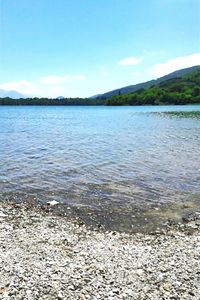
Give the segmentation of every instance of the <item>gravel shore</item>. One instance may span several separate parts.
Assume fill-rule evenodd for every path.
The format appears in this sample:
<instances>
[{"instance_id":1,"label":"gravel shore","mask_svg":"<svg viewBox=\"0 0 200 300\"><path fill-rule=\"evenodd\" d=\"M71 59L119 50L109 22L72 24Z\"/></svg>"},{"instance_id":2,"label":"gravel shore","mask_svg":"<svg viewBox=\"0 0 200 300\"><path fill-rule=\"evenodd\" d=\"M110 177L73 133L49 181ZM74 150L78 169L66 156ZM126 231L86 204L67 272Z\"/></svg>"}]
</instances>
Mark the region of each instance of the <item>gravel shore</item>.
<instances>
[{"instance_id":1,"label":"gravel shore","mask_svg":"<svg viewBox=\"0 0 200 300\"><path fill-rule=\"evenodd\" d=\"M82 300L95 299L107 299L111 300L118 299L150 299L154 300L167 299L186 299L200 300L200 222L198 218L189 220L185 224L181 224L171 227L164 231L151 234L144 234L140 233L132 234L91 230L73 220L46 213L39 209L34 209L22 204L16 205L0 203L0 299L26 299L30 300L35 299L45 300L62 299Z\"/></svg>"}]
</instances>

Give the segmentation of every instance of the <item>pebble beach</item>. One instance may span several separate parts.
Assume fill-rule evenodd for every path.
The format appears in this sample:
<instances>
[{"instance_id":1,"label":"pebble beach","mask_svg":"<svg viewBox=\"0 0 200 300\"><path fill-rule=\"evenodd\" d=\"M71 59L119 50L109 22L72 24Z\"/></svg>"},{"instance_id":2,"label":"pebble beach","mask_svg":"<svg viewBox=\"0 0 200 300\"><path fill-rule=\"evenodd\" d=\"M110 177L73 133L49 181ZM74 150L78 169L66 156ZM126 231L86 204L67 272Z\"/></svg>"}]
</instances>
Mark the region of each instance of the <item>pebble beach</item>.
<instances>
[{"instance_id":1,"label":"pebble beach","mask_svg":"<svg viewBox=\"0 0 200 300\"><path fill-rule=\"evenodd\" d=\"M140 232L132 234L101 230L95 230L77 222L77 221L47 213L38 208L31 208L23 204L16 204L1 202L0 207L0 299L51 300L57 299L88 300L106 299L113 300L122 299L126 300L133 299L144 299L161 300L175 299L200 300L200 214L184 223L169 226L167 229L146 234Z\"/></svg>"}]
</instances>

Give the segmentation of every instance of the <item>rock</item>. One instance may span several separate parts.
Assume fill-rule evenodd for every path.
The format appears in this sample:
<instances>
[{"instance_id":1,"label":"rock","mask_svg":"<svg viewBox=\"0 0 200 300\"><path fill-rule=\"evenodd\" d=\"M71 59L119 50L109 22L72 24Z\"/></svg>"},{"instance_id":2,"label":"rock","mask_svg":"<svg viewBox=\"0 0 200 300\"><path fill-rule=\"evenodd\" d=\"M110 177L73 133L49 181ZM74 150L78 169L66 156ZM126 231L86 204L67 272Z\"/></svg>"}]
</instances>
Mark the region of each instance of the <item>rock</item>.
<instances>
[{"instance_id":1,"label":"rock","mask_svg":"<svg viewBox=\"0 0 200 300\"><path fill-rule=\"evenodd\" d=\"M196 294L192 291L188 291L188 294L194 297L195 295Z\"/></svg>"},{"instance_id":2,"label":"rock","mask_svg":"<svg viewBox=\"0 0 200 300\"><path fill-rule=\"evenodd\" d=\"M172 288L172 284L169 282L165 282L162 287L164 287L162 288L166 291L170 291Z\"/></svg>"},{"instance_id":3,"label":"rock","mask_svg":"<svg viewBox=\"0 0 200 300\"><path fill-rule=\"evenodd\" d=\"M80 300L87 300L87 299L84 294L81 294L80 296Z\"/></svg>"},{"instance_id":4,"label":"rock","mask_svg":"<svg viewBox=\"0 0 200 300\"><path fill-rule=\"evenodd\" d=\"M182 219L183 221L187 223L188 222L194 221L196 220L200 220L200 212L191 212L193 213L189 213L183 216Z\"/></svg>"},{"instance_id":5,"label":"rock","mask_svg":"<svg viewBox=\"0 0 200 300\"><path fill-rule=\"evenodd\" d=\"M63 300L64 298L63 294L60 292L59 292L57 297L58 299L59 300Z\"/></svg>"},{"instance_id":6,"label":"rock","mask_svg":"<svg viewBox=\"0 0 200 300\"><path fill-rule=\"evenodd\" d=\"M0 218L8 217L7 216L7 215L0 211Z\"/></svg>"},{"instance_id":7,"label":"rock","mask_svg":"<svg viewBox=\"0 0 200 300\"><path fill-rule=\"evenodd\" d=\"M142 276L144 274L144 270L142 269L138 269L137 268L136 273L138 276Z\"/></svg>"},{"instance_id":8,"label":"rock","mask_svg":"<svg viewBox=\"0 0 200 300\"><path fill-rule=\"evenodd\" d=\"M112 292L115 294L119 294L120 293L120 289L119 288L116 288L112 289Z\"/></svg>"},{"instance_id":9,"label":"rock","mask_svg":"<svg viewBox=\"0 0 200 300\"><path fill-rule=\"evenodd\" d=\"M8 292L8 288L4 287L1 287L0 290L0 294L4 294Z\"/></svg>"},{"instance_id":10,"label":"rock","mask_svg":"<svg viewBox=\"0 0 200 300\"><path fill-rule=\"evenodd\" d=\"M58 205L60 203L57 201L53 200L46 203L49 205L52 206Z\"/></svg>"}]
</instances>

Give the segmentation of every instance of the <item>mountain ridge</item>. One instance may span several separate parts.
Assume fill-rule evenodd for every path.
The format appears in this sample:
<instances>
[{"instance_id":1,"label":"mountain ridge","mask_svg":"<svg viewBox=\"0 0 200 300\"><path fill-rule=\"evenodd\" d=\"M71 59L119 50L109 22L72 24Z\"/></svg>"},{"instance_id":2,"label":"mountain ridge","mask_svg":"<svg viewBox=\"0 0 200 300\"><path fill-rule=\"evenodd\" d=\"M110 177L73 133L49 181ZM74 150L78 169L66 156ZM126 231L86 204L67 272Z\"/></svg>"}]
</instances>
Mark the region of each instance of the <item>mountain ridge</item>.
<instances>
[{"instance_id":1,"label":"mountain ridge","mask_svg":"<svg viewBox=\"0 0 200 300\"><path fill-rule=\"evenodd\" d=\"M163 81L158 84L145 89L144 88L130 93L123 94L119 94L111 97L104 100L105 105L119 106L120 105L175 105L196 104L200 103L200 67L192 70L193 71L188 72L181 76L172 78L168 77Z\"/></svg>"},{"instance_id":2,"label":"mountain ridge","mask_svg":"<svg viewBox=\"0 0 200 300\"><path fill-rule=\"evenodd\" d=\"M0 98L9 97L15 99L23 98L28 97L24 95L17 91L13 90L9 90L9 91L2 89L0 89Z\"/></svg>"},{"instance_id":3,"label":"mountain ridge","mask_svg":"<svg viewBox=\"0 0 200 300\"><path fill-rule=\"evenodd\" d=\"M185 75L190 72L200 69L200 65L195 65L197 66L187 67L189 68L180 69L168 74L156 79L154 79L144 82L133 85L129 85L118 89L112 90L108 92L94 96L93 96L89 98L98 99L107 99L120 94L126 94L130 93L135 92L141 89L147 89L154 85L158 85L160 83L169 79L171 79L181 77Z\"/></svg>"}]
</instances>

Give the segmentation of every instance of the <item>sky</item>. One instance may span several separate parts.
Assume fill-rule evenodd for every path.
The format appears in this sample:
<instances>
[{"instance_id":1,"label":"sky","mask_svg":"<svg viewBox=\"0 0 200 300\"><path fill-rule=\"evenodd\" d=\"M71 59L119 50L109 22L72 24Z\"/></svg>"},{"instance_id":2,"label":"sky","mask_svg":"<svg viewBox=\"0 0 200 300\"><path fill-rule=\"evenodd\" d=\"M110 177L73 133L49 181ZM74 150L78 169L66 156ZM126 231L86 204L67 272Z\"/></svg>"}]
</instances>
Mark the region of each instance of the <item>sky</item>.
<instances>
[{"instance_id":1,"label":"sky","mask_svg":"<svg viewBox=\"0 0 200 300\"><path fill-rule=\"evenodd\" d=\"M15 90L28 96L51 97L63 96L68 97L87 97L125 86L157 78L179 69L195 65L200 65L200 0L66 0L0 0L0 89L7 90Z\"/></svg>"}]
</instances>

